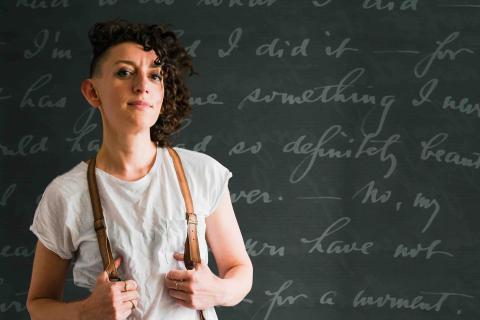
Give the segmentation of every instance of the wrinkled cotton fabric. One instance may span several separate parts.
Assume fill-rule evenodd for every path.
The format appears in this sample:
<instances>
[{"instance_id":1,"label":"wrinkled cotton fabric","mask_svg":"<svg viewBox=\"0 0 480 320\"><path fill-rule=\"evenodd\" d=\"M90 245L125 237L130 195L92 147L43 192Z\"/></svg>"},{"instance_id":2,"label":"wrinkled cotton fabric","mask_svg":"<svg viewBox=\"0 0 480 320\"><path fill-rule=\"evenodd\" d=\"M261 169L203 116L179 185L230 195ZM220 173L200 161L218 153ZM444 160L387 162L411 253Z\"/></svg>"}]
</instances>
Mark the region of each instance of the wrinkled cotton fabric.
<instances>
[{"instance_id":1,"label":"wrinkled cotton fabric","mask_svg":"<svg viewBox=\"0 0 480 320\"><path fill-rule=\"evenodd\" d=\"M186 269L183 262L175 260L173 256L174 252L183 252L187 228L185 217L185 207L172 160L166 148L158 147L154 165L145 176L135 181L124 181L96 167L96 177L103 211L114 258L121 255L123 259L119 272L122 279L132 279L137 281L140 298L138 306L128 319L156 320L161 319L198 319L198 313L194 310L176 304L174 299L169 296L164 284L165 274L172 269ZM93 216L87 181L87 172L88 164L82 161L67 172L54 178L47 186L37 207L30 229L46 247L64 259L71 259L73 264L74 285L94 290L97 275L103 271L101 258L97 240L93 225ZM205 220L216 208L222 195L228 188L228 181L233 176L229 170L213 158L205 154L181 148L174 147L181 159L192 196L195 212L199 218L197 228L202 263L208 263L208 251L205 236ZM214 307L204 310L205 320L216 320L217 316Z\"/></svg>"}]
</instances>

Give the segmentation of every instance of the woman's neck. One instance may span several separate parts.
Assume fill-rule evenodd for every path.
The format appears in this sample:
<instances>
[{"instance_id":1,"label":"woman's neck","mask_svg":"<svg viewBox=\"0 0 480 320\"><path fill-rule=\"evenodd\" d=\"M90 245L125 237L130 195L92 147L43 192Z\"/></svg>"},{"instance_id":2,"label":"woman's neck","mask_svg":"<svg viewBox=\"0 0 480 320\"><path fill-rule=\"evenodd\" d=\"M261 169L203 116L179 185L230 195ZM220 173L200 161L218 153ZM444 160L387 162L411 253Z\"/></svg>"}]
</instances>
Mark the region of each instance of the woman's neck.
<instances>
[{"instance_id":1,"label":"woman's neck","mask_svg":"<svg viewBox=\"0 0 480 320\"><path fill-rule=\"evenodd\" d=\"M140 179L148 173L154 164L156 159L157 147L153 141L148 142L150 143L126 146L118 146L112 147L107 144L102 143L96 158L96 167L120 179L128 181L134 181Z\"/></svg>"}]
</instances>

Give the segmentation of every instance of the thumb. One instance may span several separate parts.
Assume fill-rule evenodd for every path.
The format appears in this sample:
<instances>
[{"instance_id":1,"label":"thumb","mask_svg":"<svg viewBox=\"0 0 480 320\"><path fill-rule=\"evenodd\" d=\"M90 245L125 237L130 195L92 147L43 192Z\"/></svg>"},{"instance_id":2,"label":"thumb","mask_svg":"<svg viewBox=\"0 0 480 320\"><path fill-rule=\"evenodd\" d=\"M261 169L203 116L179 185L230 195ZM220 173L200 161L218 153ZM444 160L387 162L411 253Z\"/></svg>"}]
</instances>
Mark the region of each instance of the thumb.
<instances>
[{"instance_id":1,"label":"thumb","mask_svg":"<svg viewBox=\"0 0 480 320\"><path fill-rule=\"evenodd\" d=\"M109 276L107 271L105 269L103 272L98 275L97 280L96 282L99 283L109 282ZM115 268L118 269L122 261L122 257L120 256L114 260L114 262Z\"/></svg>"},{"instance_id":2,"label":"thumb","mask_svg":"<svg viewBox=\"0 0 480 320\"><path fill-rule=\"evenodd\" d=\"M107 272L105 271L104 271L100 273L97 277L96 281L97 285L103 283L109 282L109 277Z\"/></svg>"},{"instance_id":3,"label":"thumb","mask_svg":"<svg viewBox=\"0 0 480 320\"><path fill-rule=\"evenodd\" d=\"M184 254L180 252L175 252L174 254L174 258L177 260L182 261L184 260Z\"/></svg>"},{"instance_id":4,"label":"thumb","mask_svg":"<svg viewBox=\"0 0 480 320\"><path fill-rule=\"evenodd\" d=\"M115 268L118 269L122 262L122 256L118 256L120 257L117 257L114 261Z\"/></svg>"}]
</instances>

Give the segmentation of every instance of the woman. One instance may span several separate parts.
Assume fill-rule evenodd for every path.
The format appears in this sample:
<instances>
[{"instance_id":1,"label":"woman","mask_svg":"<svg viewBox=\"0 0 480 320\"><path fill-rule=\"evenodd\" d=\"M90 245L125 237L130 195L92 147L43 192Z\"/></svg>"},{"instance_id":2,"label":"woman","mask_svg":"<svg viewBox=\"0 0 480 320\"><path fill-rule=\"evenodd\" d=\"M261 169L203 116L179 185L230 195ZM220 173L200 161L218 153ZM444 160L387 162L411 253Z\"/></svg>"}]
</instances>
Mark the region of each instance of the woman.
<instances>
[{"instance_id":1,"label":"woman","mask_svg":"<svg viewBox=\"0 0 480 320\"><path fill-rule=\"evenodd\" d=\"M175 34L158 25L135 24L118 19L94 25L88 34L94 50L89 77L81 83L81 91L90 105L100 111L103 128L102 144L96 156L95 174L114 258L122 282L111 282L103 267L95 232L86 174L88 165L82 161L66 173L58 176L47 186L36 211L31 230L38 237L27 304L32 319L195 319L199 317L197 310L202 310L206 320L217 319L214 306L232 306L238 304L250 291L252 283L252 265L245 248L240 230L235 217L228 191L228 180L232 175L230 171L211 157L201 153L175 147L183 165L193 200L194 209L198 219L197 229L202 262L192 270L186 270L182 255L186 233L185 208L173 165L166 148L169 144L169 136L179 128L181 120L190 113L189 95L184 83L186 72L193 74L191 59L179 44ZM73 272L75 285L90 288L91 294L81 301L62 302L65 278L70 262L74 263ZM220 272L218 277L208 267L208 243Z\"/></svg>"}]
</instances>

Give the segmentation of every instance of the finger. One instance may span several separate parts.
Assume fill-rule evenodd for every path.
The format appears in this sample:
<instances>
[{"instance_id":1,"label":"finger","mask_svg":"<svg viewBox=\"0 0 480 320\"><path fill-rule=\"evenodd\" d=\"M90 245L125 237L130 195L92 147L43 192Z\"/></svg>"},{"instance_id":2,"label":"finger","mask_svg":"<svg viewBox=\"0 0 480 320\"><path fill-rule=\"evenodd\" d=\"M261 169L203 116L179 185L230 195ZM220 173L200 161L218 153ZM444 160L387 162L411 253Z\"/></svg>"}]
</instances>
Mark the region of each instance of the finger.
<instances>
[{"instance_id":1,"label":"finger","mask_svg":"<svg viewBox=\"0 0 480 320\"><path fill-rule=\"evenodd\" d=\"M167 273L166 278L173 280L177 280L179 281L181 280L185 280L190 278L189 271L187 270L171 270Z\"/></svg>"},{"instance_id":2,"label":"finger","mask_svg":"<svg viewBox=\"0 0 480 320\"><path fill-rule=\"evenodd\" d=\"M129 291L136 290L137 288L137 283L133 280L126 280L124 285L124 290L122 291Z\"/></svg>"},{"instance_id":3,"label":"finger","mask_svg":"<svg viewBox=\"0 0 480 320\"><path fill-rule=\"evenodd\" d=\"M168 282L166 284L167 288L171 289L169 290L173 290L180 291L186 293L190 293L194 292L190 289L190 286L188 282L186 281L168 280Z\"/></svg>"},{"instance_id":4,"label":"finger","mask_svg":"<svg viewBox=\"0 0 480 320\"><path fill-rule=\"evenodd\" d=\"M130 291L122 293L121 300L121 301L125 302L131 300L137 300L139 299L139 295L137 291Z\"/></svg>"},{"instance_id":5,"label":"finger","mask_svg":"<svg viewBox=\"0 0 480 320\"><path fill-rule=\"evenodd\" d=\"M174 298L185 301L189 300L188 299L188 293L182 291L174 290L168 290L169 295L173 297Z\"/></svg>"},{"instance_id":6,"label":"finger","mask_svg":"<svg viewBox=\"0 0 480 320\"><path fill-rule=\"evenodd\" d=\"M134 280L128 279L130 280L115 282L111 285L114 287L118 290L123 293L126 292L139 292L137 291L138 287L137 284Z\"/></svg>"},{"instance_id":7,"label":"finger","mask_svg":"<svg viewBox=\"0 0 480 320\"><path fill-rule=\"evenodd\" d=\"M170 289L174 289L175 287L175 281L178 281L176 280L172 280L167 278L166 280L165 278L165 286Z\"/></svg>"},{"instance_id":8,"label":"finger","mask_svg":"<svg viewBox=\"0 0 480 320\"><path fill-rule=\"evenodd\" d=\"M112 283L112 287L113 287L117 290L121 292L126 292L125 287L126 287L126 283L128 282L124 281L117 281L119 282L114 282Z\"/></svg>"},{"instance_id":9,"label":"finger","mask_svg":"<svg viewBox=\"0 0 480 320\"><path fill-rule=\"evenodd\" d=\"M96 280L97 284L109 282L109 277L107 272L105 271L102 272L98 275Z\"/></svg>"},{"instance_id":10,"label":"finger","mask_svg":"<svg viewBox=\"0 0 480 320\"><path fill-rule=\"evenodd\" d=\"M167 279L165 282L166 287L170 289L174 289L176 290L178 289L180 285L180 281L177 280ZM176 284L177 282L178 284L178 285Z\"/></svg>"},{"instance_id":11,"label":"finger","mask_svg":"<svg viewBox=\"0 0 480 320\"><path fill-rule=\"evenodd\" d=\"M123 302L123 306L128 307L131 309L137 308L138 302L138 300L136 299L129 299L131 300L127 300Z\"/></svg>"},{"instance_id":12,"label":"finger","mask_svg":"<svg viewBox=\"0 0 480 320\"><path fill-rule=\"evenodd\" d=\"M134 310L134 309L131 302L129 301L125 302L123 302L120 308L120 319L127 319Z\"/></svg>"},{"instance_id":13,"label":"finger","mask_svg":"<svg viewBox=\"0 0 480 320\"><path fill-rule=\"evenodd\" d=\"M118 257L114 260L115 268L117 268L118 269L122 261L122 257L120 256Z\"/></svg>"},{"instance_id":14,"label":"finger","mask_svg":"<svg viewBox=\"0 0 480 320\"><path fill-rule=\"evenodd\" d=\"M136 307L138 303L132 300L133 301L127 301L122 303L121 308L121 313L124 318L120 318L122 319L126 319L136 308Z\"/></svg>"},{"instance_id":15,"label":"finger","mask_svg":"<svg viewBox=\"0 0 480 320\"><path fill-rule=\"evenodd\" d=\"M179 261L184 261L184 255L183 253L175 252L174 254L174 258Z\"/></svg>"},{"instance_id":16,"label":"finger","mask_svg":"<svg viewBox=\"0 0 480 320\"><path fill-rule=\"evenodd\" d=\"M184 307L191 308L191 306L185 301L184 300L176 299L175 302L180 305Z\"/></svg>"}]
</instances>

